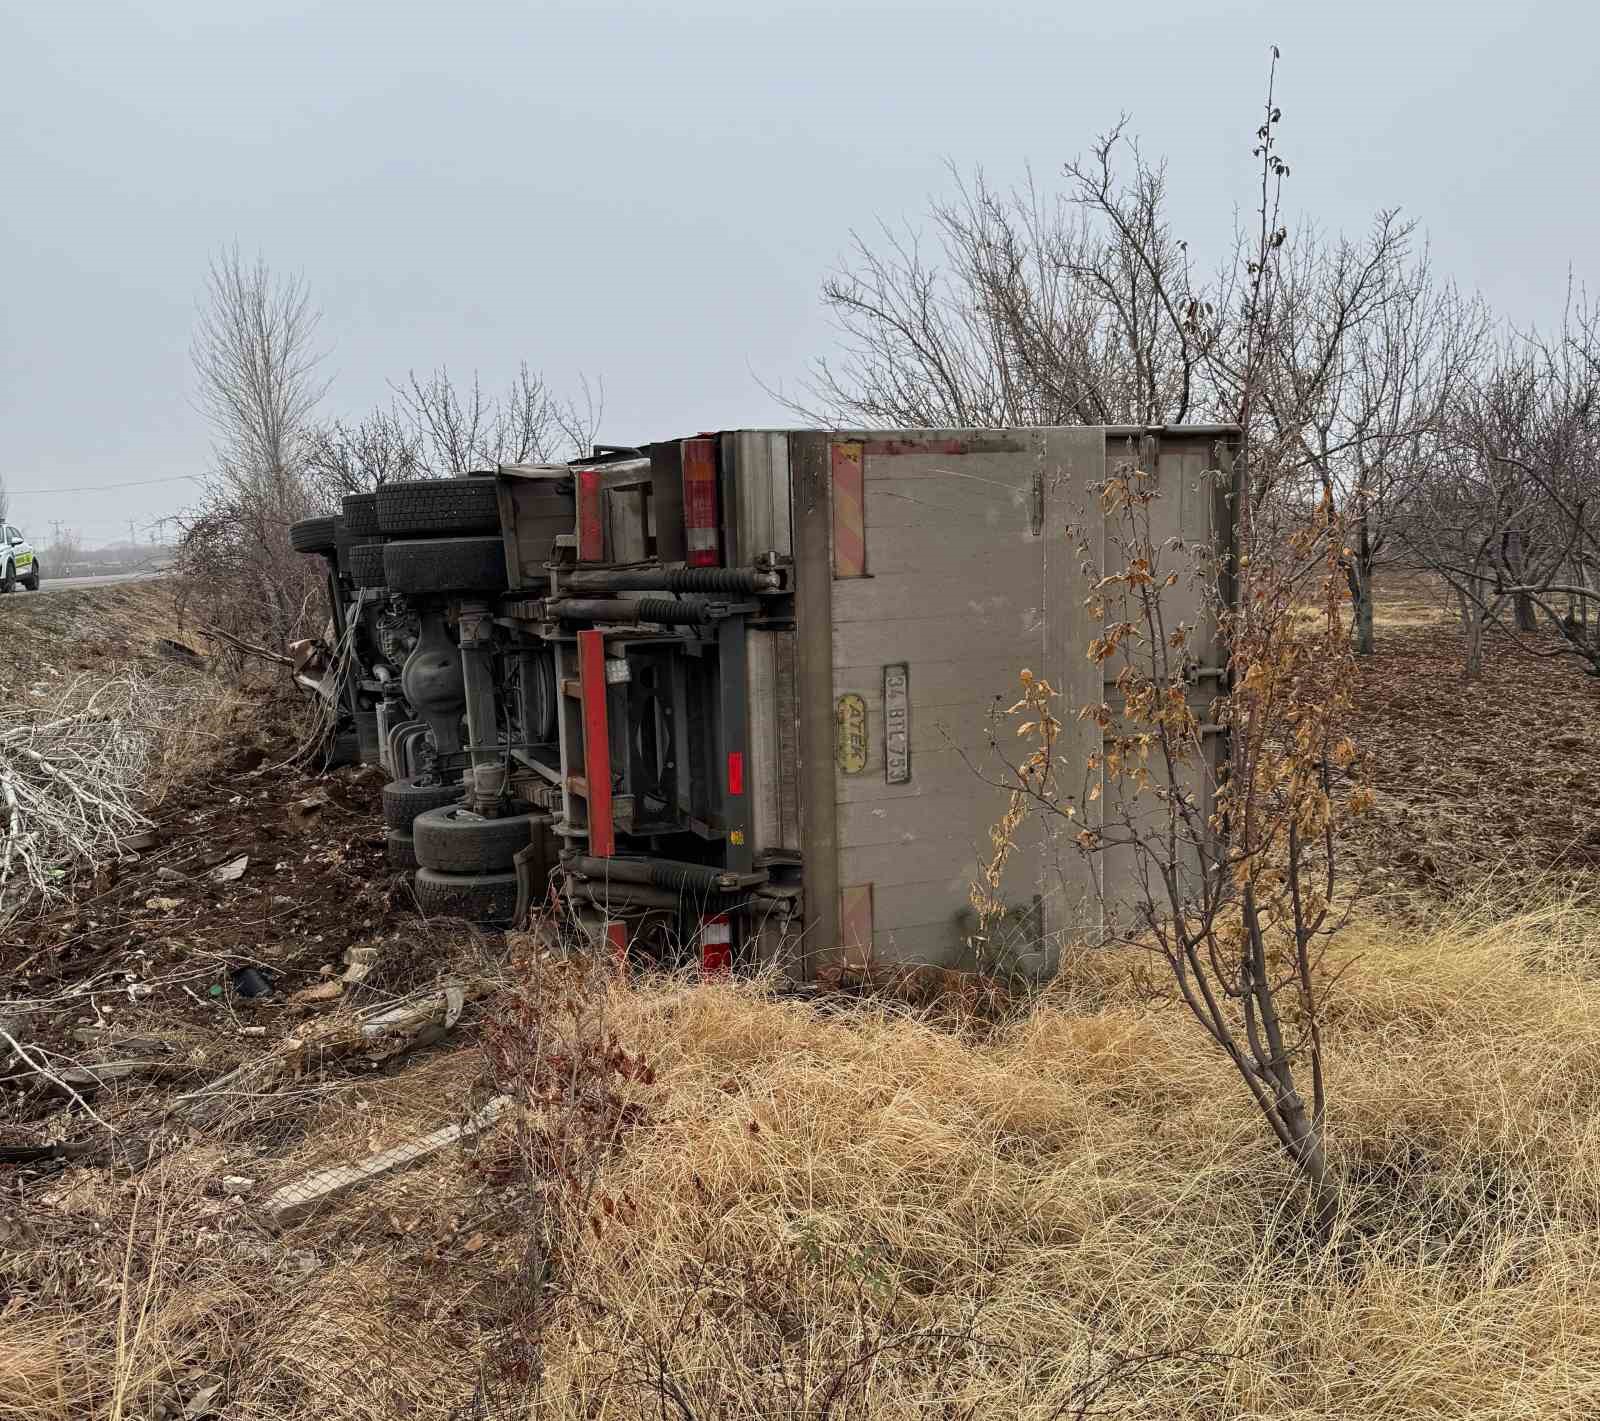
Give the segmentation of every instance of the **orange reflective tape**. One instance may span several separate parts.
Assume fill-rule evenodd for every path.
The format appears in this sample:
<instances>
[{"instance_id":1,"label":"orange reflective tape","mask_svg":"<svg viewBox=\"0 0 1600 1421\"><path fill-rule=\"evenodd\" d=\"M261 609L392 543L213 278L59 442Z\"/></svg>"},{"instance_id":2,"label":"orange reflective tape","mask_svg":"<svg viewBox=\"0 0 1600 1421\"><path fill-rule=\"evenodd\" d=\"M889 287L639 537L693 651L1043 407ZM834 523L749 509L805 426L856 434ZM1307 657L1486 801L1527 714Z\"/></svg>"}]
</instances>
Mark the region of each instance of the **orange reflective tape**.
<instances>
[{"instance_id":1,"label":"orange reflective tape","mask_svg":"<svg viewBox=\"0 0 1600 1421\"><path fill-rule=\"evenodd\" d=\"M863 448L859 442L835 443L830 446L832 495L833 571L835 578L857 578L866 575L866 553L864 515Z\"/></svg>"}]
</instances>

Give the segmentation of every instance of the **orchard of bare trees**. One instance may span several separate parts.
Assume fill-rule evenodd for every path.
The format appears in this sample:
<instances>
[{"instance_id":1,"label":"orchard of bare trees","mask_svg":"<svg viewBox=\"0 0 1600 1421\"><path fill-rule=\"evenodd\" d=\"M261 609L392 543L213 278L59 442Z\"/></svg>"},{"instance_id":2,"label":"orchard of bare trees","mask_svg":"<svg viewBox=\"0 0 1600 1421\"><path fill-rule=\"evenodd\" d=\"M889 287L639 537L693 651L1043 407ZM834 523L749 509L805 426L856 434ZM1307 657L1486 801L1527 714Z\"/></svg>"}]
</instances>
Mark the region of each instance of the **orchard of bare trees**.
<instances>
[{"instance_id":1,"label":"orchard of bare trees","mask_svg":"<svg viewBox=\"0 0 1600 1421\"><path fill-rule=\"evenodd\" d=\"M1305 508L1329 498L1349 536L1338 563L1351 597L1354 650L1373 650L1373 608L1386 572L1407 567L1434 572L1454 597L1466 636L1468 676L1480 669L1484 630L1497 627L1535 656L1576 658L1600 675L1600 316L1579 294L1555 332L1527 329L1437 271L1420 228L1393 211L1378 211L1360 236L1332 235L1309 221L1292 228L1278 218L1288 165L1271 151L1262 172L1268 243L1241 229L1204 254L1179 234L1171 215L1166 168L1143 154L1122 122L1064 169L1062 187L997 188L982 172L955 176L954 195L932 205L926 235L909 226L856 237L850 256L823 288L840 335L840 354L817 361L797 411L846 423L945 426L1077 423L1247 422L1256 457L1255 499ZM1257 141L1266 150L1281 113L1272 105Z\"/></svg>"},{"instance_id":2,"label":"orchard of bare trees","mask_svg":"<svg viewBox=\"0 0 1600 1421\"><path fill-rule=\"evenodd\" d=\"M273 271L263 258L245 259L236 246L216 255L208 272L191 349L197 404L213 430L213 458L200 498L183 518L176 561L188 605L225 634L279 647L315 628L320 592L311 561L293 553L287 531L296 520L337 509L342 495L369 490L388 479L442 477L476 468L549 459L587 446L599 416L597 393L582 385L580 400L560 399L524 362L502 393L486 393L476 374L464 389L441 367L395 384L391 402L354 421L321 416L329 382L321 375L320 317L304 278Z\"/></svg>"}]
</instances>

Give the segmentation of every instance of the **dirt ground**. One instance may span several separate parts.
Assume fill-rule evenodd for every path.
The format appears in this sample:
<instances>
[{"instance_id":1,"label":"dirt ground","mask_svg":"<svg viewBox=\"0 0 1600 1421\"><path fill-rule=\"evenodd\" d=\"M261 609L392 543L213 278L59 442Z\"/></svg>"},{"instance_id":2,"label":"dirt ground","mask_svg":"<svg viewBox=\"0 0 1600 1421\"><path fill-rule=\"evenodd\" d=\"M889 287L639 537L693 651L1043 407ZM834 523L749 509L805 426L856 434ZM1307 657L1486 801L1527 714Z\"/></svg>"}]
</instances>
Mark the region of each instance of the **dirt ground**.
<instances>
[{"instance_id":1,"label":"dirt ground","mask_svg":"<svg viewBox=\"0 0 1600 1421\"><path fill-rule=\"evenodd\" d=\"M1376 655L1359 663L1358 707L1353 732L1376 797L1375 813L1352 831L1357 863L1367 889L1382 896L1410 896L1423 905L1450 897L1493 875L1499 890L1510 895L1516 883L1533 892L1600 879L1600 683L1566 660L1535 661L1494 636L1489 639L1482 678L1464 682L1462 645L1453 612L1446 609L1439 591L1422 577L1397 577L1378 587Z\"/></svg>"},{"instance_id":2,"label":"dirt ground","mask_svg":"<svg viewBox=\"0 0 1600 1421\"><path fill-rule=\"evenodd\" d=\"M139 1069L69 1097L40 1071L13 1063L0 1085L0 1147L104 1139L91 1110L118 1134L109 1156L0 1166L0 1418L485 1415L475 1361L504 1329L512 1280L527 1280L535 1237L527 1196L510 1185L510 1136L403 1173L285 1230L263 1226L259 1205L271 1189L458 1121L488 1088L482 1028L501 1008L471 999L448 1035L399 1050L300 1056L294 1078L238 1101L220 1128L191 1132L169 1116L173 1100L373 1009L451 981L501 979L508 945L458 924L424 922L384 857L377 770L310 771L297 757L285 716L241 717L227 749L179 779L152 810L154 838L78 884L74 902L30 921L23 939L0 943L0 1024L25 1001L27 1038L54 1073L137 1056ZM1041 1249L1064 1268L1092 1265L1085 1243L1029 1242L1039 1200L1095 1157L1070 1148L980 1229L962 1202L1081 1132L1164 1115L1131 1103L1155 1090L1215 1172L1239 1168L1240 1101L1186 1032L1135 995L1051 1008L1016 1038L973 1047L899 1015L814 1014L729 987L700 992L666 984L620 1002L618 1030L677 1081L614 1171L657 1221L628 1236L594 1228L595 1299L575 1289L560 1305L594 1319L675 1295L701 1227L759 1294L798 1289L823 1248L795 1227L858 1228L868 1194L899 1222L844 1259L821 1291L876 1307L879 1268L913 1279L912 1296L952 1307L982 1279L1031 1278ZM1600 884L1600 686L1572 670L1491 650L1483 681L1464 685L1455 628L1426 585L1413 579L1380 592L1377 655L1362 664L1355 726L1377 807L1351 836L1355 870L1384 913L1437 915L1489 878L1507 913L1554 887ZM1439 1033L1405 1036L1434 1010L1427 983L1403 988L1362 967L1341 1059L1417 1076L1357 1083L1344 1136L1385 1169L1456 1169L1449 1151L1502 1131L1485 1065L1470 1127L1456 1125L1454 1097L1422 1124L1400 1117L1438 1081L1478 1079L1446 1065ZM126 586L27 602L0 639L0 675L26 674L34 690L98 667L182 658L183 625L151 589ZM1129 1137L1094 1147L1130 1160L1057 1211L1086 1221L1123 1187L1132 1212L1115 1256L1158 1245L1139 1204L1173 1145ZM952 1252L931 1253L920 1218L999 1255L1013 1229L1021 1254L967 1278ZM1245 1201L1227 1218L1247 1269L1258 1216L1275 1207L1248 1180L1218 1196ZM1386 1383L1361 1372L1381 1332L1326 1362L1350 1401ZM1165 1326L1171 1261L1151 1263L1148 1312L1127 1314L1131 1337ZM370 949L376 964L367 980L307 1002L343 971L352 949ZM551 1366L579 1377L598 1355L552 1342ZM814 1336L859 1325L795 1294L784 1307L817 1307ZM1529 1008L1523 1059L1541 1059L1540 1006ZM1447 1285L1420 1263L1396 1297ZM273 982L265 1001L239 991L246 967ZM1193 1207L1194 1175L1173 1186L1172 1218ZM1054 1303L1019 1293L1018 1327ZM952 1158L972 1163L972 1179L939 1175ZM222 883L209 875L243 858L243 873ZM1151 1064L1151 1039L1183 1066ZM903 1167L885 1171L878 1157L905 1147ZM1234 1398L1194 1415L1237 1415ZM975 1388L1023 1383L1014 1369ZM581 1382L609 1396L615 1374ZM1480 1296L1451 1273L1466 1307ZM1011 1087L1025 1058L1026 1100ZM964 1100L980 1079L994 1099ZM924 1190L910 1214L898 1191ZM749 1228L762 1257L740 1254ZM1015 1141L989 1138L1003 1118ZM1492 1164L1512 1179L1522 1159Z\"/></svg>"}]
</instances>

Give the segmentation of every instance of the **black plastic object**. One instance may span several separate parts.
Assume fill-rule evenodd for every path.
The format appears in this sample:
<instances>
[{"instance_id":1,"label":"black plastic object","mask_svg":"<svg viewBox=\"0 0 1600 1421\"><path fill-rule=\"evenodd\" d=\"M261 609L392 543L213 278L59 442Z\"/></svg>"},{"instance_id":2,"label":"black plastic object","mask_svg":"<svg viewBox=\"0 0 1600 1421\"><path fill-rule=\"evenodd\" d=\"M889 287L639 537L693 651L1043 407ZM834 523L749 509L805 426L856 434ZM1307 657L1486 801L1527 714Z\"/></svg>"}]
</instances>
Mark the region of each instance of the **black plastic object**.
<instances>
[{"instance_id":1,"label":"black plastic object","mask_svg":"<svg viewBox=\"0 0 1600 1421\"><path fill-rule=\"evenodd\" d=\"M236 996L247 999L265 998L273 995L274 986L267 976L254 967L247 966L233 970L232 983Z\"/></svg>"}]
</instances>

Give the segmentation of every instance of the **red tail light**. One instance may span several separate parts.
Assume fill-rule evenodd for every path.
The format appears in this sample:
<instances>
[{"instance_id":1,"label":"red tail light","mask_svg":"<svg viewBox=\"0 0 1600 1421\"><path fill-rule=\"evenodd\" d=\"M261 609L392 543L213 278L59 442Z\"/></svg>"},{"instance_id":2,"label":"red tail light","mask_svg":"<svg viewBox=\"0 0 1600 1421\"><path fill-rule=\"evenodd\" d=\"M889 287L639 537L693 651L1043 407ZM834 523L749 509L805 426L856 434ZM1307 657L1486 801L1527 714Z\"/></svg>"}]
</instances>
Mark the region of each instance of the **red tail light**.
<instances>
[{"instance_id":1,"label":"red tail light","mask_svg":"<svg viewBox=\"0 0 1600 1421\"><path fill-rule=\"evenodd\" d=\"M699 939L701 958L700 972L703 979L727 976L731 968L732 931L729 915L719 914L701 919Z\"/></svg>"},{"instance_id":2,"label":"red tail light","mask_svg":"<svg viewBox=\"0 0 1600 1421\"><path fill-rule=\"evenodd\" d=\"M687 558L689 566L719 566L721 561L718 528L718 503L715 440L707 436L682 441L683 504Z\"/></svg>"},{"instance_id":3,"label":"red tail light","mask_svg":"<svg viewBox=\"0 0 1600 1421\"><path fill-rule=\"evenodd\" d=\"M741 796L744 791L744 763L742 751L729 752L727 759L727 791L730 796Z\"/></svg>"}]
</instances>

